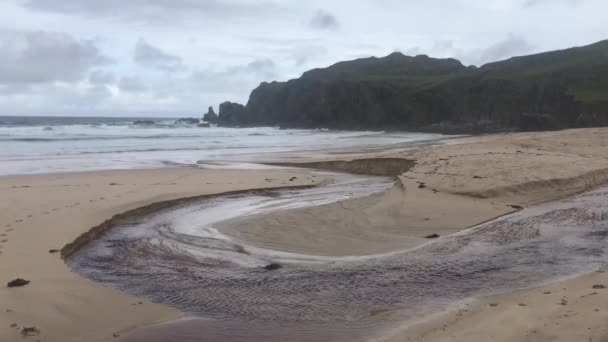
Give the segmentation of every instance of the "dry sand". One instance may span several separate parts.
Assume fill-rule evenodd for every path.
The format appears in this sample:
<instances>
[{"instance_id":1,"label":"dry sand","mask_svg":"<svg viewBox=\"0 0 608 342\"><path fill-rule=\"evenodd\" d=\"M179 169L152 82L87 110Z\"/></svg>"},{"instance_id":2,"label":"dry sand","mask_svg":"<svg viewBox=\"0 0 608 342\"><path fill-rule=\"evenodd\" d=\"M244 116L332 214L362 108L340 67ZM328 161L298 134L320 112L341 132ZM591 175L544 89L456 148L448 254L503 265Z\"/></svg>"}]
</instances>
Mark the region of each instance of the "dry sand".
<instances>
[{"instance_id":1,"label":"dry sand","mask_svg":"<svg viewBox=\"0 0 608 342\"><path fill-rule=\"evenodd\" d=\"M401 158L414 161L415 165L399 176L399 182L385 195L281 213L252 222L246 227L232 221L229 231L258 244L281 249L332 255L370 254L414 246L425 241L424 236L435 233L445 235L516 210L513 206L521 206L565 196L604 184L608 181L608 129L586 129L556 132L511 134L459 139L445 145L347 157L352 158ZM89 229L116 214L155 202L182 197L242 189L303 184L312 184L312 179L299 176L297 182L287 182L294 173L275 171L166 170L114 171L72 174L0 178L1 199L0 234L7 234L1 240L0 273L7 281L20 276L32 281L28 286L16 289L0 288L0 341L20 340L18 327L35 326L41 330L40 341L102 341L135 327L181 316L178 312L163 306L146 303L138 304L140 300L83 279L69 271L58 255L47 253L51 249L59 249ZM592 283L608 283L608 275L597 273L550 287L553 295L543 295L543 289L529 290L484 300L461 311L426 324L393 332L386 341L551 341L600 341L606 322L608 291L591 290ZM375 170L395 170L379 161L367 160L367 168ZM560 305L562 295L568 298L568 305ZM341 168L333 162L324 166ZM598 294L581 298L592 291ZM277 179L267 183L266 178Z\"/></svg>"}]
</instances>

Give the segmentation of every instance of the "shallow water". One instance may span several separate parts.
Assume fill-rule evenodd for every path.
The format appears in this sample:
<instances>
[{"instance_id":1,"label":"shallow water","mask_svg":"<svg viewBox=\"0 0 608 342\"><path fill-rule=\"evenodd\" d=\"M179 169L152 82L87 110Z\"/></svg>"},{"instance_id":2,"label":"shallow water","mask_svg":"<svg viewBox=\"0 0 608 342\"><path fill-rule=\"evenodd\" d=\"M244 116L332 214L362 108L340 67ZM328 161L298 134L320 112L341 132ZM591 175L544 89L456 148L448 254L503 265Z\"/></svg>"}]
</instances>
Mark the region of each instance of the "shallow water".
<instances>
[{"instance_id":1,"label":"shallow water","mask_svg":"<svg viewBox=\"0 0 608 342\"><path fill-rule=\"evenodd\" d=\"M364 132L317 130L280 129L271 127L251 128L200 128L193 125L174 124L175 119L152 118L157 123L153 125L138 125L133 122L139 118L45 117L0 117L0 151L1 175L117 169L154 168L166 166L195 165L198 160L241 162L315 155L321 151L325 153L364 152L379 148L404 147L417 143L439 139L444 136L436 134Z\"/></svg>"},{"instance_id":2,"label":"shallow water","mask_svg":"<svg viewBox=\"0 0 608 342\"><path fill-rule=\"evenodd\" d=\"M353 341L368 338L378 331L415 320L444 309L457 302L484 295L509 291L592 271L608 262L608 212L604 204L608 198L608 187L553 203L535 206L450 236L446 236L414 249L381 255L358 257L324 257L286 253L253 247L224 235L213 225L229 218L244 215L262 215L268 211L325 203L349 196L362 196L388 188L391 183L382 178L347 176L343 180L338 179L334 187L282 192L270 192L265 196L223 197L169 209L114 228L100 239L78 252L70 261L72 267L85 276L138 296L176 307L202 320L186 321L138 332L124 341L142 341L151 336L158 341L171 341L180 336L180 341L263 341L278 340L301 341ZM270 262L281 262L284 268L267 272L261 267Z\"/></svg>"}]
</instances>

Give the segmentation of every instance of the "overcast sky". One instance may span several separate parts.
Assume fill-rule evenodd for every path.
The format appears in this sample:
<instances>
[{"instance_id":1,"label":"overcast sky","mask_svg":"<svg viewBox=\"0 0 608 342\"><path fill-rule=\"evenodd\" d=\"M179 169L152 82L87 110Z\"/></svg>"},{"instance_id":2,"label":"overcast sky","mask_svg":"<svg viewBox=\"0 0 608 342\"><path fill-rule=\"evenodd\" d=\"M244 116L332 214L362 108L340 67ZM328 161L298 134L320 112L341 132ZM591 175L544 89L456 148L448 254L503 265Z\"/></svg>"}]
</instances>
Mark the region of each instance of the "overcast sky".
<instances>
[{"instance_id":1,"label":"overcast sky","mask_svg":"<svg viewBox=\"0 0 608 342\"><path fill-rule=\"evenodd\" d=\"M246 103L250 91L262 81L283 80L299 77L303 71L316 67L325 67L338 61L370 56L384 56L396 50L410 55L427 54L436 57L456 57L464 63L477 65L514 56L587 44L608 38L608 27L605 16L608 11L607 0L261 0L0 0L0 115L201 116L209 106L228 100Z\"/></svg>"}]
</instances>

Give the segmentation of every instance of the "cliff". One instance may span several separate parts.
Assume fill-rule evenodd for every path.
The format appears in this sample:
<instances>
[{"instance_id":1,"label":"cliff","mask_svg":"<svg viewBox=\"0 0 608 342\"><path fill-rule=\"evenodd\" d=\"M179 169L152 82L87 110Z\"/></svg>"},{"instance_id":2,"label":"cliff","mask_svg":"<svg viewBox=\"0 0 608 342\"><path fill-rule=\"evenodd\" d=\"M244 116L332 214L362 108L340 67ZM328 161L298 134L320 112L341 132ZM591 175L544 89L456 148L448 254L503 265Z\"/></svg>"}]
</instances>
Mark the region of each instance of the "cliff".
<instances>
[{"instance_id":1,"label":"cliff","mask_svg":"<svg viewBox=\"0 0 608 342\"><path fill-rule=\"evenodd\" d=\"M523 130L541 130L608 125L608 40L588 46L519 57L478 67L466 67L456 59L437 59L426 56L408 57L397 52L382 58L373 57L338 63L327 68L307 71L300 78L284 82L263 83L252 91L246 107L231 103L220 108L220 126L273 126L307 128L362 129L397 129L454 133L466 133Z\"/></svg>"}]
</instances>

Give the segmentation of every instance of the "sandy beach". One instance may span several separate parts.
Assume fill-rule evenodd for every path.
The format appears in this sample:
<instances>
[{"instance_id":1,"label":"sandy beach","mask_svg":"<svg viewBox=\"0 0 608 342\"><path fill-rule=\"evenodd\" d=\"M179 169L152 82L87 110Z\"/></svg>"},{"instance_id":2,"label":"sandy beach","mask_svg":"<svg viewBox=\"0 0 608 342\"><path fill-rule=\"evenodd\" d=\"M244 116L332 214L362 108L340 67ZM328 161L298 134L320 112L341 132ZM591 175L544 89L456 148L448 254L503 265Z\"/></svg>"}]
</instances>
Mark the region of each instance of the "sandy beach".
<instances>
[{"instance_id":1,"label":"sandy beach","mask_svg":"<svg viewBox=\"0 0 608 342\"><path fill-rule=\"evenodd\" d=\"M378 174L397 177L395 185L386 193L319 206L282 211L244 222L237 219L225 223L225 232L258 246L293 252L332 256L368 255L415 247L428 242L425 237L432 234L445 236L534 204L552 200L595 188L608 182L608 129L583 129L554 132L506 134L456 139L443 144L394 151L328 156L310 165L301 165L294 161L291 165ZM154 203L180 198L248 189L317 185L324 181L303 171L235 170L179 169L113 171L0 177L1 213L0 273L6 282L18 277L30 280L30 284L21 288L0 287L0 341L21 341L23 327L35 327L40 333L28 339L44 341L108 341L138 327L183 317L177 310L130 296L81 277L70 270L55 250L60 250L93 227L118 214ZM560 283L482 299L428 322L391 331L381 341L602 341L606 336L608 290L591 288L608 282L607 274L598 272ZM355 166L335 161L364 160Z\"/></svg>"},{"instance_id":2,"label":"sandy beach","mask_svg":"<svg viewBox=\"0 0 608 342\"><path fill-rule=\"evenodd\" d=\"M80 277L68 268L58 253L48 252L61 249L95 226L117 214L152 203L179 198L239 190L304 185L320 182L303 177L298 180L288 181L297 173L190 169L175 169L124 171L106 171L82 173L0 177L1 207L0 273L4 283L0 290L2 307L0 311L0 341L20 341L23 337L21 333L23 327L34 327L41 332L31 340L52 341L106 341L139 326L178 318L182 316L178 311L162 305L152 304ZM32 282L23 288L7 288L6 283L16 278L26 279Z\"/></svg>"}]
</instances>

